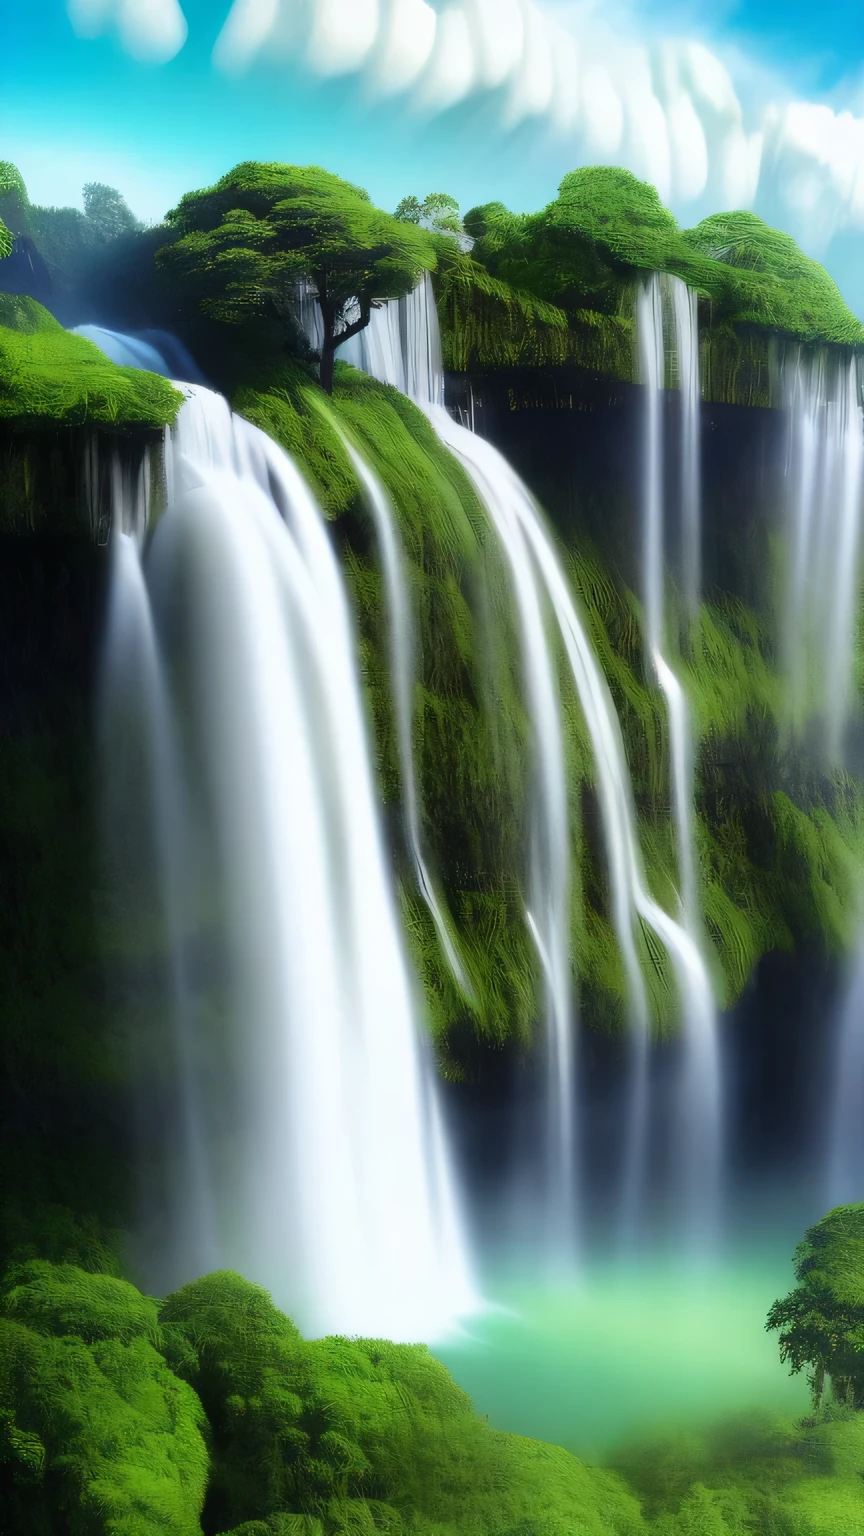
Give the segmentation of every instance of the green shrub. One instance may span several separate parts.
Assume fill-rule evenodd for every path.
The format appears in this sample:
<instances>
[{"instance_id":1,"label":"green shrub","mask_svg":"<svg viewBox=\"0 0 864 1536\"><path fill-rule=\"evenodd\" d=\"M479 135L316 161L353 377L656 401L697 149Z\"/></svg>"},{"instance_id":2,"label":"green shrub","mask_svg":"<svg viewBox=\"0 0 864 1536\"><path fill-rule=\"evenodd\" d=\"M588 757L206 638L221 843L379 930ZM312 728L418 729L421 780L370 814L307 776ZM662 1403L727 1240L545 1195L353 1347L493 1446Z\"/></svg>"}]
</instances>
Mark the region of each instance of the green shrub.
<instances>
[{"instance_id":1,"label":"green shrub","mask_svg":"<svg viewBox=\"0 0 864 1536\"><path fill-rule=\"evenodd\" d=\"M174 420L183 398L164 378L138 370L115 366L90 340L68 333L41 305L31 298L0 294L0 418L22 423L70 424L89 422L119 425L125 423L160 428Z\"/></svg>"},{"instance_id":2,"label":"green shrub","mask_svg":"<svg viewBox=\"0 0 864 1536\"><path fill-rule=\"evenodd\" d=\"M123 1280L34 1260L10 1271L4 1289L0 1339L0 1471L8 1512L4 1532L17 1536L62 1529L72 1536L151 1536L169 1530L173 1536L197 1536L208 1468L204 1416L195 1394L172 1374L158 1350L158 1308Z\"/></svg>"}]
</instances>

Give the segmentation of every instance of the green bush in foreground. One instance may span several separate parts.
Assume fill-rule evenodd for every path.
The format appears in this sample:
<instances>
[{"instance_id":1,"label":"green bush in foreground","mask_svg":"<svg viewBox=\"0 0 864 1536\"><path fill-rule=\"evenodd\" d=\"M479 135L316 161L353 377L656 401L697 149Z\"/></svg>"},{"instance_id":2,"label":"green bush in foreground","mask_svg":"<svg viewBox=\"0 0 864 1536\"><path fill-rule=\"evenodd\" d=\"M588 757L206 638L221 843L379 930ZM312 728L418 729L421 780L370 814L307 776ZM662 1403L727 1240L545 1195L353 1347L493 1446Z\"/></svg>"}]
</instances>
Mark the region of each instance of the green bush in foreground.
<instances>
[{"instance_id":1,"label":"green bush in foreground","mask_svg":"<svg viewBox=\"0 0 864 1536\"><path fill-rule=\"evenodd\" d=\"M6 1512L3 1527L6 1536L37 1536L62 1530L73 1536L146 1536L161 1531L177 1536L196 1536L208 1469L204 1416L195 1393L172 1373L158 1350L157 1306L121 1279L36 1260L12 1269L6 1277L0 1322L0 1487Z\"/></svg>"}]
</instances>

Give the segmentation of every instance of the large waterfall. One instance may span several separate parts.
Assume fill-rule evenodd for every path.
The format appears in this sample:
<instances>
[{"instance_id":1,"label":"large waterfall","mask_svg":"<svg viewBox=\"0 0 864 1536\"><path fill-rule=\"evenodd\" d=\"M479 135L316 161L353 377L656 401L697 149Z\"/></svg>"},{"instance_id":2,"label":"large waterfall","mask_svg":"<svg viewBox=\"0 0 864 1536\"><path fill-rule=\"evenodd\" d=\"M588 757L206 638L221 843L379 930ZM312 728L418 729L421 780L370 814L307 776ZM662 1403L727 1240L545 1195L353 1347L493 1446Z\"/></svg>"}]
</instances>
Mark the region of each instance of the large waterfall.
<instances>
[{"instance_id":1,"label":"large waterfall","mask_svg":"<svg viewBox=\"0 0 864 1536\"><path fill-rule=\"evenodd\" d=\"M691 945L691 964L677 968L683 1016L683 1063L679 1085L681 1179L690 1236L708 1242L716 1231L720 1185L722 1117L722 1073L717 1017L708 970L703 955L703 931L699 905L693 807L694 777L692 724L687 696L666 655L666 479L664 461L663 389L665 380L664 297L668 294L681 386L681 464L682 538L688 610L692 616L699 601L698 426L693 424L699 401L698 337L689 292L679 278L652 276L638 288L636 313L640 374L645 396L645 430L643 484L643 595L647 661L665 698L669 730L672 801L680 891L680 919Z\"/></svg>"},{"instance_id":2,"label":"large waterfall","mask_svg":"<svg viewBox=\"0 0 864 1536\"><path fill-rule=\"evenodd\" d=\"M350 618L341 573L320 513L299 471L279 448L208 390L184 386L187 400L166 443L167 504L145 546L116 523L104 721L113 867L123 869L124 829L141 821L141 788L150 802L172 1005L167 1075L175 1085L170 1111L184 1126L162 1173L172 1195L151 1227L160 1288L193 1278L204 1267L234 1267L268 1287L308 1333L343 1332L410 1340L439 1338L476 1303L415 983L407 963L379 816ZM148 742L148 762L124 778L135 731ZM160 1149L166 1145L157 1109L142 1134ZM130 720L130 698L144 688L136 720Z\"/></svg>"},{"instance_id":3,"label":"large waterfall","mask_svg":"<svg viewBox=\"0 0 864 1536\"><path fill-rule=\"evenodd\" d=\"M810 353L798 348L780 358L778 396L787 413L788 431L784 484L788 556L782 612L789 717L797 735L828 767L845 766L853 717L854 671L859 642L862 523L864 516L864 415L859 357L822 348ZM827 1101L827 1161L826 1196L833 1204L859 1199L864 1183L864 931L850 977L836 1013L831 1085Z\"/></svg>"},{"instance_id":4,"label":"large waterfall","mask_svg":"<svg viewBox=\"0 0 864 1536\"><path fill-rule=\"evenodd\" d=\"M627 976L633 1049L632 1088L624 1139L623 1222L633 1230L646 1176L648 1130L649 1010L637 948L641 923L656 933L670 956L684 1016L686 1044L682 1077L680 1123L673 1148L680 1215L696 1240L714 1236L719 1192L720 1093L713 997L702 953L700 927L684 910L680 921L664 911L650 894L644 874L630 780L620 727L609 690L552 542L532 497L495 447L453 421L443 408L443 374L434 297L428 277L409 300L374 311L370 326L350 342L352 362L398 389L415 379L414 399L426 409L439 435L470 474L501 543L510 570L521 641L526 699L533 727L536 763L532 805L533 846L527 884L526 919L536 942L545 977L549 1086L546 1118L550 1139L550 1205L564 1231L578 1177L578 1128L575 1124L575 1066L570 947L571 836L568 822L556 658L547 635L546 618L550 615L581 704L594 755L610 879L612 917ZM691 584L698 581L698 469L691 351L681 377L688 379L685 488L687 498L684 542ZM678 687L679 808L690 778L686 756L686 700ZM679 835L693 870L689 789ZM689 347L698 346L694 312L688 298ZM648 451L658 452L659 427L649 435ZM647 390L650 411L659 410L656 390ZM651 558L662 562L662 543L651 547ZM416 347L414 361L403 352Z\"/></svg>"}]
</instances>

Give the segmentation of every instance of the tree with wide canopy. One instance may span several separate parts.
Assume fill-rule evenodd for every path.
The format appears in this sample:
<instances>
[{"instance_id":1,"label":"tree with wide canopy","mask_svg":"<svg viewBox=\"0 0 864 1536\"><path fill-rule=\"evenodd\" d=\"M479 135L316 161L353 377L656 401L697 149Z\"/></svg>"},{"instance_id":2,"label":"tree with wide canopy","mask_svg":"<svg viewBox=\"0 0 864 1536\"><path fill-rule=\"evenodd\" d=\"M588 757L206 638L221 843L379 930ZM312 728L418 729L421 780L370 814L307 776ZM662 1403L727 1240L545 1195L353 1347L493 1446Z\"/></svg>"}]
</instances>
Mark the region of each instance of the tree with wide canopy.
<instances>
[{"instance_id":1,"label":"tree with wide canopy","mask_svg":"<svg viewBox=\"0 0 864 1536\"><path fill-rule=\"evenodd\" d=\"M299 284L307 282L320 310L323 332L319 378L326 391L331 392L336 349L368 325L373 307L408 294L424 272L436 267L435 243L423 229L375 208L365 191L319 168L249 162L237 166L211 188L185 195L167 219L181 237L156 253L159 267L177 277L203 314L235 326L256 318L289 326L296 315Z\"/></svg>"},{"instance_id":2,"label":"tree with wide canopy","mask_svg":"<svg viewBox=\"0 0 864 1536\"><path fill-rule=\"evenodd\" d=\"M768 1315L766 1328L779 1331L781 1359L789 1362L794 1374L806 1367L817 1406L821 1402L826 1378L830 1380L834 1396L853 1407L864 1410L864 1203L837 1207L807 1232L795 1252L794 1265L798 1284L789 1295L775 1302Z\"/></svg>"}]
</instances>

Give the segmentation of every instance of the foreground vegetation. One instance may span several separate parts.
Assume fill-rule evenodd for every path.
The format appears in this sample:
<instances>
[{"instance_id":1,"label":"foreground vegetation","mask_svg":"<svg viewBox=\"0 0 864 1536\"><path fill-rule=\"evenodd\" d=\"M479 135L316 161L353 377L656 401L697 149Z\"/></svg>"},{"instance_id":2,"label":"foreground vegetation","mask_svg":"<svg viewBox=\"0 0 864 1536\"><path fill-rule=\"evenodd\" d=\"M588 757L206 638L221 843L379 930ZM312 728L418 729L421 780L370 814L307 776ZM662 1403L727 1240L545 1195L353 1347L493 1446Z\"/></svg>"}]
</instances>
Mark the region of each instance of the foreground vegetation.
<instances>
[{"instance_id":1,"label":"foreground vegetation","mask_svg":"<svg viewBox=\"0 0 864 1536\"><path fill-rule=\"evenodd\" d=\"M860 1341L850 1390L849 1358L825 1354L824 1340L803 1348L808 1363L820 1374L812 1415L799 1423L749 1416L632 1445L619 1452L612 1469L589 1468L563 1450L491 1429L425 1347L336 1338L308 1343L261 1289L226 1271L192 1282L159 1303L111 1272L21 1256L8 1268L0 1292L0 1484L9 1536L65 1530L72 1536L228 1536L372 1536L377 1530L405 1536L746 1536L852 1536L864 1520L864 1415L856 1403L864 1384ZM812 1317L826 1326L842 1307L848 1329L864 1326L864 1205L836 1211L810 1232L797 1258ZM817 1280L807 1258L818 1250L823 1262ZM780 1327L780 1302L768 1322Z\"/></svg>"}]
</instances>

